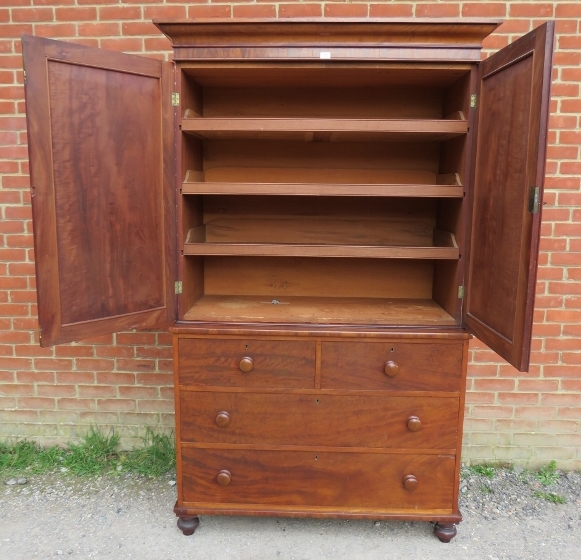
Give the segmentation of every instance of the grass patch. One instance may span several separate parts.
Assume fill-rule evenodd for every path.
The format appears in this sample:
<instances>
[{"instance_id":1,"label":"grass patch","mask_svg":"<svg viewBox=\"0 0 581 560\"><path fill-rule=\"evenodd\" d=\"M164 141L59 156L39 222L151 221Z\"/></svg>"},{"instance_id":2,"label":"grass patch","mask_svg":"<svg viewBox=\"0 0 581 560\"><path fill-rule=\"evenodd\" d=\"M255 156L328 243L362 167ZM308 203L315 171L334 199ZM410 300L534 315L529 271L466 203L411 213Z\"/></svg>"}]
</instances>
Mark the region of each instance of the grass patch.
<instances>
[{"instance_id":1,"label":"grass patch","mask_svg":"<svg viewBox=\"0 0 581 560\"><path fill-rule=\"evenodd\" d=\"M146 433L143 439L143 447L134 449L125 455L121 455L120 459L122 470L133 472L144 475L151 476L160 476L175 468L175 443L174 438L162 433L157 435L148 427Z\"/></svg>"},{"instance_id":2,"label":"grass patch","mask_svg":"<svg viewBox=\"0 0 581 560\"><path fill-rule=\"evenodd\" d=\"M488 478L493 478L496 471L496 467L489 464L485 463L483 464L473 465L467 468L471 474L475 474L487 477Z\"/></svg>"},{"instance_id":3,"label":"grass patch","mask_svg":"<svg viewBox=\"0 0 581 560\"><path fill-rule=\"evenodd\" d=\"M556 482L560 477L559 473L556 470L556 461L553 460L547 465L541 468L538 472L534 474L535 478L544 485L548 486Z\"/></svg>"},{"instance_id":4,"label":"grass patch","mask_svg":"<svg viewBox=\"0 0 581 560\"><path fill-rule=\"evenodd\" d=\"M480 486L480 488L481 492L485 494L491 494L493 493L493 489L488 486L484 484Z\"/></svg>"},{"instance_id":5,"label":"grass patch","mask_svg":"<svg viewBox=\"0 0 581 560\"><path fill-rule=\"evenodd\" d=\"M534 496L556 504L563 504L567 503L566 498L557 494L538 491L535 491L533 494Z\"/></svg>"},{"instance_id":6,"label":"grass patch","mask_svg":"<svg viewBox=\"0 0 581 560\"><path fill-rule=\"evenodd\" d=\"M25 440L14 443L0 443L0 475L7 477L20 474L38 474L62 470L78 476L92 476L106 474L117 474L127 472L153 477L161 476L175 468L175 443L173 435L157 433L148 428L140 446L124 452L118 451L120 436L112 429L105 435L97 427L92 427L79 444L69 443L65 448L54 446L44 449L36 443Z\"/></svg>"}]
</instances>

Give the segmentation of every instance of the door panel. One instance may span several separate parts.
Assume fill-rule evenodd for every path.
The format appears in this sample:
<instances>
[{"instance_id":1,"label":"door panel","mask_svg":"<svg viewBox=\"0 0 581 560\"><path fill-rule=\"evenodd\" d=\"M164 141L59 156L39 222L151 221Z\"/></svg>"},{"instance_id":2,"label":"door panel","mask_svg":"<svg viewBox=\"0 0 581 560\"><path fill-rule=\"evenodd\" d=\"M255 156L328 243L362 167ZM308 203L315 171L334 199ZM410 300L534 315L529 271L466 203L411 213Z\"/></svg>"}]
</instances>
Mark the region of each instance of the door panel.
<instances>
[{"instance_id":1,"label":"door panel","mask_svg":"<svg viewBox=\"0 0 581 560\"><path fill-rule=\"evenodd\" d=\"M171 87L171 67L159 61L33 37L23 37L23 46L26 75L26 98L39 311L43 346L91 337L133 327L159 327L173 320L175 300L172 289L175 243L173 234L175 209L170 159L163 160L164 151L173 147L173 113L162 110Z\"/></svg>"},{"instance_id":2,"label":"door panel","mask_svg":"<svg viewBox=\"0 0 581 560\"><path fill-rule=\"evenodd\" d=\"M519 370L527 371L529 362L541 218L540 205L536 213L529 211L530 188L539 187L539 201L542 200L549 105L554 26L548 22L492 56L480 65L475 165L473 178L471 238L468 259L468 275L464 316L464 326Z\"/></svg>"}]
</instances>

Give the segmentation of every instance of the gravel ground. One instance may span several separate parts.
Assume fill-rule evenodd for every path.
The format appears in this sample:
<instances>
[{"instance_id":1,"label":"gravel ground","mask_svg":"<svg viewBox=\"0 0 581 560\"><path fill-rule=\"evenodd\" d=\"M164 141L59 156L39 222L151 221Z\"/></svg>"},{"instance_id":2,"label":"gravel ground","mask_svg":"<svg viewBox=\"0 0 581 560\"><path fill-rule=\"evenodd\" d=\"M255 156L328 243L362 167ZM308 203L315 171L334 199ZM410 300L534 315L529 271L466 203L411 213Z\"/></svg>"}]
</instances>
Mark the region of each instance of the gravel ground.
<instances>
[{"instance_id":1,"label":"gravel ground","mask_svg":"<svg viewBox=\"0 0 581 560\"><path fill-rule=\"evenodd\" d=\"M542 486L531 473L516 469L498 471L493 479L466 472L461 485L461 504L464 520L458 527L458 535L450 544L442 544L433 536L431 523L420 523L204 516L194 536L185 538L176 526L172 508L175 501L175 490L168 477L152 480L129 476L80 479L61 474L30 476L24 485L0 486L0 560L68 557L72 558L177 560L195 558L205 560L254 559L371 559L434 559L507 560L536 559L581 560L581 473L561 473L560 480L549 486ZM535 492L550 492L565 497L567 504L554 504L534 495Z\"/></svg>"}]
</instances>

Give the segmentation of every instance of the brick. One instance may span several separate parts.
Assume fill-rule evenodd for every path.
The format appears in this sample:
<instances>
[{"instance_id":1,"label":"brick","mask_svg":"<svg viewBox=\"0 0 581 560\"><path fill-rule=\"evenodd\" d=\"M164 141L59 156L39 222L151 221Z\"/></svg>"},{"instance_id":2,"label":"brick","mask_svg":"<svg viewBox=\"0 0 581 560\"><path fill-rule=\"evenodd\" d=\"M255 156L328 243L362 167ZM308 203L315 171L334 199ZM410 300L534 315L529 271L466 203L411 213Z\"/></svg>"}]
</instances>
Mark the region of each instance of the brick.
<instances>
[{"instance_id":1,"label":"brick","mask_svg":"<svg viewBox=\"0 0 581 560\"><path fill-rule=\"evenodd\" d=\"M495 396L494 393L484 392L468 391L466 394L465 400L467 404L493 404L495 400Z\"/></svg>"},{"instance_id":2,"label":"brick","mask_svg":"<svg viewBox=\"0 0 581 560\"><path fill-rule=\"evenodd\" d=\"M304 17L319 17L323 15L322 8L322 4L310 3L312 4L304 4L279 4L278 16L281 18Z\"/></svg>"},{"instance_id":3,"label":"brick","mask_svg":"<svg viewBox=\"0 0 581 560\"><path fill-rule=\"evenodd\" d=\"M539 402L539 393L532 393L516 392L508 393L498 392L498 402L501 404L528 404L533 405Z\"/></svg>"},{"instance_id":4,"label":"brick","mask_svg":"<svg viewBox=\"0 0 581 560\"><path fill-rule=\"evenodd\" d=\"M186 18L186 6L178 5L169 5L156 6L148 6L144 7L144 18L147 19L159 18L174 19L182 19ZM130 19L136 19L135 17Z\"/></svg>"},{"instance_id":5,"label":"brick","mask_svg":"<svg viewBox=\"0 0 581 560\"><path fill-rule=\"evenodd\" d=\"M533 3L517 3L509 5L509 13L510 17L534 17L538 18L553 17L554 13L554 5L550 3L531 2Z\"/></svg>"},{"instance_id":6,"label":"brick","mask_svg":"<svg viewBox=\"0 0 581 560\"><path fill-rule=\"evenodd\" d=\"M32 22L34 23L42 21L53 21L53 9L49 7L36 8L28 7L26 8L13 8L11 11L12 21L16 23L27 22Z\"/></svg>"},{"instance_id":7,"label":"brick","mask_svg":"<svg viewBox=\"0 0 581 560\"><path fill-rule=\"evenodd\" d=\"M456 17L460 16L460 6L457 4L448 3L450 4L416 4L415 15L417 17Z\"/></svg>"},{"instance_id":8,"label":"brick","mask_svg":"<svg viewBox=\"0 0 581 560\"><path fill-rule=\"evenodd\" d=\"M55 19L59 21L65 21L76 22L86 20L93 20L97 19L97 9L93 7L68 7L66 8L55 8Z\"/></svg>"},{"instance_id":9,"label":"brick","mask_svg":"<svg viewBox=\"0 0 581 560\"><path fill-rule=\"evenodd\" d=\"M153 400L137 400L138 408L139 412L169 412L174 410L174 405L173 401Z\"/></svg>"},{"instance_id":10,"label":"brick","mask_svg":"<svg viewBox=\"0 0 581 560\"><path fill-rule=\"evenodd\" d=\"M45 358L34 358L34 365L35 369L56 371L57 370L71 370L73 365L72 359Z\"/></svg>"},{"instance_id":11,"label":"brick","mask_svg":"<svg viewBox=\"0 0 581 560\"><path fill-rule=\"evenodd\" d=\"M134 333L120 333L116 334L116 343L119 345L151 345L155 344L155 333L136 332Z\"/></svg>"},{"instance_id":12,"label":"brick","mask_svg":"<svg viewBox=\"0 0 581 560\"><path fill-rule=\"evenodd\" d=\"M122 358L116 360L116 369L120 371L154 371L156 365L154 360L136 359L120 359Z\"/></svg>"},{"instance_id":13,"label":"brick","mask_svg":"<svg viewBox=\"0 0 581 560\"><path fill-rule=\"evenodd\" d=\"M548 418L552 419L557 417L556 416L557 411L556 407L540 406L517 406L514 410L514 418L533 418L537 420L543 418L547 419Z\"/></svg>"},{"instance_id":14,"label":"brick","mask_svg":"<svg viewBox=\"0 0 581 560\"><path fill-rule=\"evenodd\" d=\"M120 25L118 22L104 23L92 23L83 23L78 25L78 30L79 36L97 37L106 36L113 36L119 34Z\"/></svg>"},{"instance_id":15,"label":"brick","mask_svg":"<svg viewBox=\"0 0 581 560\"><path fill-rule=\"evenodd\" d=\"M142 399L154 399L158 397L158 392L157 388L153 387L124 386L123 386L118 387L119 392L119 396L123 398Z\"/></svg>"},{"instance_id":16,"label":"brick","mask_svg":"<svg viewBox=\"0 0 581 560\"><path fill-rule=\"evenodd\" d=\"M575 454L575 450L559 446L552 446L547 448L545 447L536 447L534 450L534 457L539 460L547 462L554 460L565 459L569 459L573 458ZM559 466L559 463L556 465Z\"/></svg>"},{"instance_id":17,"label":"brick","mask_svg":"<svg viewBox=\"0 0 581 560\"><path fill-rule=\"evenodd\" d=\"M112 371L115 365L113 360L105 359L81 358L76 358L75 361L76 368L80 370L105 371Z\"/></svg>"},{"instance_id":18,"label":"brick","mask_svg":"<svg viewBox=\"0 0 581 560\"><path fill-rule=\"evenodd\" d=\"M495 428L500 431L512 432L517 431L523 432L524 431L535 431L537 427L537 419L496 419L495 422Z\"/></svg>"},{"instance_id":19,"label":"brick","mask_svg":"<svg viewBox=\"0 0 581 560\"><path fill-rule=\"evenodd\" d=\"M262 5L237 5L233 6L233 18L276 18L276 6L264 4Z\"/></svg>"},{"instance_id":20,"label":"brick","mask_svg":"<svg viewBox=\"0 0 581 560\"><path fill-rule=\"evenodd\" d=\"M51 409L51 410L55 408L55 398L37 397L27 396L25 397L19 397L17 403L18 401L18 407L22 409Z\"/></svg>"},{"instance_id":21,"label":"brick","mask_svg":"<svg viewBox=\"0 0 581 560\"><path fill-rule=\"evenodd\" d=\"M514 444L522 446L546 446L555 445L555 435L551 434L531 433L515 433L513 437L514 437Z\"/></svg>"},{"instance_id":22,"label":"brick","mask_svg":"<svg viewBox=\"0 0 581 560\"><path fill-rule=\"evenodd\" d=\"M74 397L76 394L76 387L73 385L58 384L52 385L46 385L38 384L37 387L37 392L38 396L55 397Z\"/></svg>"},{"instance_id":23,"label":"brick","mask_svg":"<svg viewBox=\"0 0 581 560\"><path fill-rule=\"evenodd\" d=\"M101 40L101 47L105 49L120 51L125 52L142 52L142 38L109 38Z\"/></svg>"},{"instance_id":24,"label":"brick","mask_svg":"<svg viewBox=\"0 0 581 560\"><path fill-rule=\"evenodd\" d=\"M462 17L505 17L507 10L507 4L503 2L493 3L495 2L487 2L483 3L462 3Z\"/></svg>"},{"instance_id":25,"label":"brick","mask_svg":"<svg viewBox=\"0 0 581 560\"><path fill-rule=\"evenodd\" d=\"M17 381L20 383L55 383L55 373L53 372L22 371L18 371L16 374Z\"/></svg>"},{"instance_id":26,"label":"brick","mask_svg":"<svg viewBox=\"0 0 581 560\"><path fill-rule=\"evenodd\" d=\"M510 391L514 390L515 386L515 380L507 379L494 378L492 379L480 378L474 380L474 388L478 390L485 391Z\"/></svg>"},{"instance_id":27,"label":"brick","mask_svg":"<svg viewBox=\"0 0 581 560\"><path fill-rule=\"evenodd\" d=\"M530 392L532 391L543 392L556 391L559 389L559 385L558 381L554 380L534 379L518 379L518 391Z\"/></svg>"},{"instance_id":28,"label":"brick","mask_svg":"<svg viewBox=\"0 0 581 560\"><path fill-rule=\"evenodd\" d=\"M513 416L513 407L509 406L496 406L474 405L472 412L472 416L475 418L507 418Z\"/></svg>"},{"instance_id":29,"label":"brick","mask_svg":"<svg viewBox=\"0 0 581 560\"><path fill-rule=\"evenodd\" d=\"M367 17L368 13L368 8L367 4L354 4L348 3L344 4L326 3L324 6L324 16L327 17Z\"/></svg>"},{"instance_id":30,"label":"brick","mask_svg":"<svg viewBox=\"0 0 581 560\"><path fill-rule=\"evenodd\" d=\"M78 415L80 422L89 423L89 424L102 426L108 424L117 424L118 418L117 413L111 412L102 412L88 411L78 412Z\"/></svg>"},{"instance_id":31,"label":"brick","mask_svg":"<svg viewBox=\"0 0 581 560\"><path fill-rule=\"evenodd\" d=\"M80 397L91 397L95 398L100 397L115 397L117 393L116 387L111 385L78 385L78 392Z\"/></svg>"},{"instance_id":32,"label":"brick","mask_svg":"<svg viewBox=\"0 0 581 560\"><path fill-rule=\"evenodd\" d=\"M99 7L99 20L112 20L116 21L123 20L132 20L141 19L141 8L138 6L110 6ZM182 9L179 13L183 13L185 17L185 10ZM146 15L147 19L158 16L150 16ZM175 16L166 16L170 18ZM182 15L177 17L183 17ZM162 15L161 17L166 17Z\"/></svg>"},{"instance_id":33,"label":"brick","mask_svg":"<svg viewBox=\"0 0 581 560\"><path fill-rule=\"evenodd\" d=\"M157 386L166 385L172 385L173 381L173 376L170 374L162 374L158 373L154 374L146 374L140 373L136 375L137 384L146 385L159 385Z\"/></svg>"},{"instance_id":34,"label":"brick","mask_svg":"<svg viewBox=\"0 0 581 560\"><path fill-rule=\"evenodd\" d=\"M111 373L97 372L96 377L97 383L102 384L126 384L124 385L134 384L136 375L133 373Z\"/></svg>"},{"instance_id":35,"label":"brick","mask_svg":"<svg viewBox=\"0 0 581 560\"><path fill-rule=\"evenodd\" d=\"M62 398L58 399L57 403L59 409L64 410L76 410L87 411L96 409L96 403L94 399L80 398Z\"/></svg>"},{"instance_id":36,"label":"brick","mask_svg":"<svg viewBox=\"0 0 581 560\"><path fill-rule=\"evenodd\" d=\"M224 5L212 5L204 6L202 5L196 6L188 5L188 18L209 18L213 17L224 18L231 18L231 10L230 6ZM280 11L279 14L280 17Z\"/></svg>"},{"instance_id":37,"label":"brick","mask_svg":"<svg viewBox=\"0 0 581 560\"><path fill-rule=\"evenodd\" d=\"M135 410L136 404L134 400L128 399L97 399L97 407L99 411L131 411Z\"/></svg>"},{"instance_id":38,"label":"brick","mask_svg":"<svg viewBox=\"0 0 581 560\"><path fill-rule=\"evenodd\" d=\"M70 383L77 384L81 383L85 384L90 383L94 383L95 378L95 374L92 372L87 372L74 371L70 372L56 372L56 379L57 383Z\"/></svg>"},{"instance_id":39,"label":"brick","mask_svg":"<svg viewBox=\"0 0 581 560\"><path fill-rule=\"evenodd\" d=\"M78 413L74 412L57 411L47 410L40 410L39 413L39 418L40 422L45 423L66 424L64 423L73 424L78 424Z\"/></svg>"},{"instance_id":40,"label":"brick","mask_svg":"<svg viewBox=\"0 0 581 560\"><path fill-rule=\"evenodd\" d=\"M397 4L387 4L371 4L369 7L369 18L384 17L413 17L413 5Z\"/></svg>"},{"instance_id":41,"label":"brick","mask_svg":"<svg viewBox=\"0 0 581 560\"><path fill-rule=\"evenodd\" d=\"M15 383L0 383L0 395L5 396L31 395L34 395L34 385L30 384Z\"/></svg>"}]
</instances>

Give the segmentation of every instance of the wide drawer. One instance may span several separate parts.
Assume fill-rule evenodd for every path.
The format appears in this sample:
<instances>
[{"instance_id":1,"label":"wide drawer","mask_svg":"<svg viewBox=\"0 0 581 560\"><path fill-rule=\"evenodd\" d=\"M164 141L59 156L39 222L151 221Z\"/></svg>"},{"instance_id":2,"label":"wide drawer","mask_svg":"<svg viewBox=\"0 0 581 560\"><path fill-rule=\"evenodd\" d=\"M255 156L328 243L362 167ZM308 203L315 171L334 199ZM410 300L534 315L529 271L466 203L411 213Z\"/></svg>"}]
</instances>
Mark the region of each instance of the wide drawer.
<instances>
[{"instance_id":1,"label":"wide drawer","mask_svg":"<svg viewBox=\"0 0 581 560\"><path fill-rule=\"evenodd\" d=\"M288 506L310 506L352 508L370 508L380 511L388 509L418 513L428 510L452 510L455 467L455 457L447 455L417 455L378 453L310 452L200 448L182 447L183 499L187 503L256 504Z\"/></svg>"},{"instance_id":2,"label":"wide drawer","mask_svg":"<svg viewBox=\"0 0 581 560\"><path fill-rule=\"evenodd\" d=\"M321 389L393 390L456 391L461 390L463 343L415 343L395 341L389 342L341 342L322 342L321 371Z\"/></svg>"},{"instance_id":3,"label":"wide drawer","mask_svg":"<svg viewBox=\"0 0 581 560\"><path fill-rule=\"evenodd\" d=\"M315 365L315 342L307 341L272 341L243 339L239 340L224 340L180 338L178 342L178 364L179 384L186 385L240 387L309 388L314 387Z\"/></svg>"},{"instance_id":4,"label":"wide drawer","mask_svg":"<svg viewBox=\"0 0 581 560\"><path fill-rule=\"evenodd\" d=\"M455 449L457 445L459 398L411 397L392 397L365 395L358 396L314 394L304 395L203 392L182 391L180 399L181 439L187 442L245 443L249 444L278 445L432 449Z\"/></svg>"}]
</instances>

